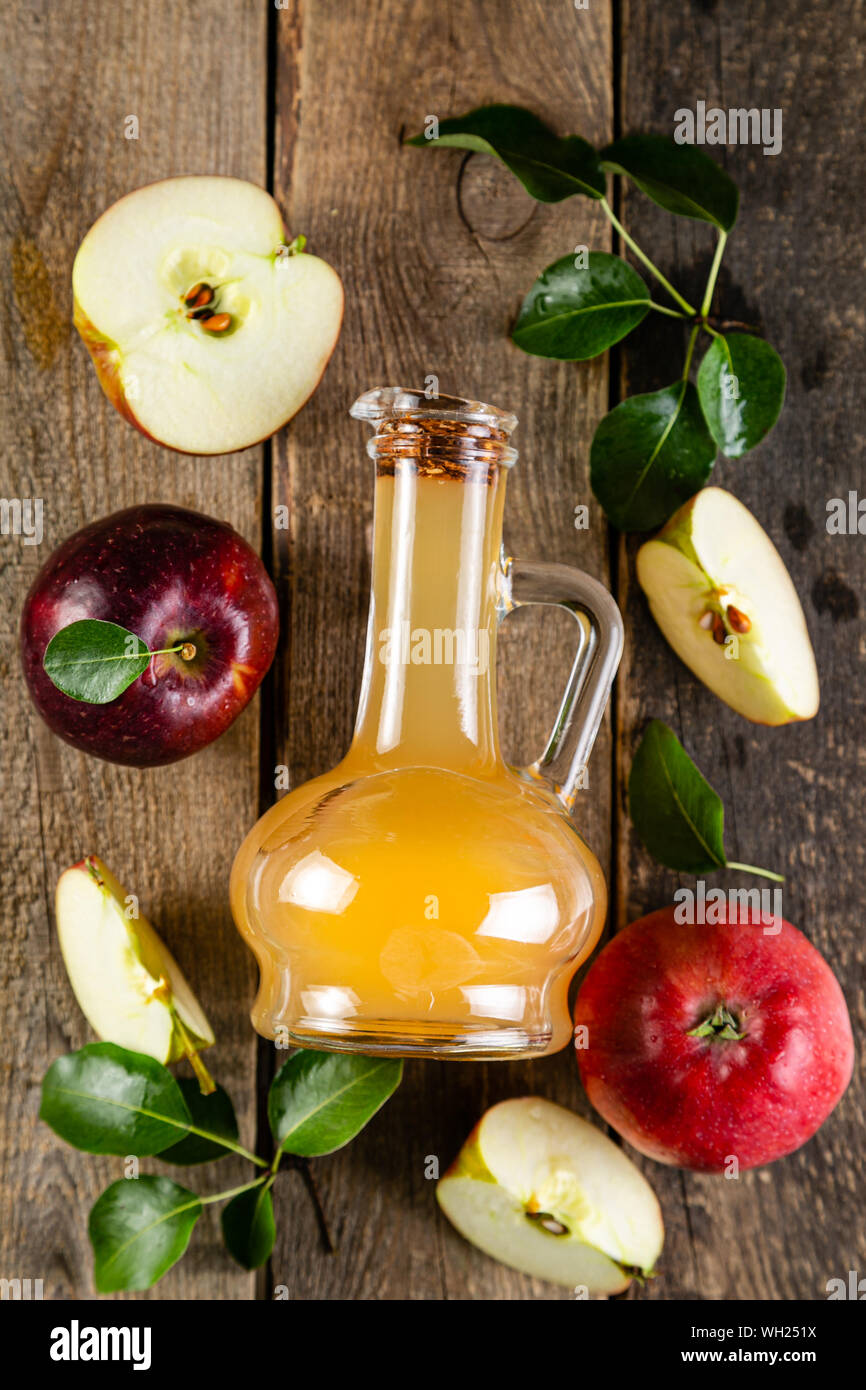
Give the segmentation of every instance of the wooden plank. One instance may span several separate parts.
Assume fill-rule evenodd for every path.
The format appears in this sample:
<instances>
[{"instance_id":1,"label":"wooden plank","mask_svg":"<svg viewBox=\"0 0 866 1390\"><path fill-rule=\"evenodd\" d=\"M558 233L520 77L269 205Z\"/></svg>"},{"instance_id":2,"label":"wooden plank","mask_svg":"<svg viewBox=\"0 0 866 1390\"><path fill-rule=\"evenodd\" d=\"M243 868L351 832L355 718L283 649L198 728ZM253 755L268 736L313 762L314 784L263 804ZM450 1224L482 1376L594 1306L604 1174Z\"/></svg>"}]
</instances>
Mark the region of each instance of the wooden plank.
<instances>
[{"instance_id":1,"label":"wooden plank","mask_svg":"<svg viewBox=\"0 0 866 1390\"><path fill-rule=\"evenodd\" d=\"M742 463L718 462L714 481L736 492L771 534L801 591L822 678L823 706L816 720L781 730L759 729L729 710L690 676L657 632L633 577L634 542L623 556L621 598L629 636L619 688L620 763L619 924L671 900L678 878L655 867L632 836L624 810L625 782L633 751L648 716L660 716L670 724L726 801L728 856L785 872L784 913L825 953L844 986L856 1028L864 1020L862 901L866 848L858 827L862 788L863 683L857 673L864 646L862 603L866 561L862 538L827 535L826 501L860 485L864 406L857 386L864 316L863 283L854 272L853 250L862 235L863 91L855 35L863 36L862 9L853 4L779 6L768 0L736 0L722 8L624 5L622 41L624 132L652 129L673 133L673 112L703 99L709 106L783 109L783 148L776 158L750 146L711 151L741 186L742 213L725 255L717 301L726 315L761 326L788 365L788 399L780 422L768 440ZM863 1136L865 1093L862 1056L852 1088L823 1131L795 1157L730 1182L644 1165L663 1202L669 1231L662 1276L645 1288L643 1298L822 1299L828 1279L863 1265ZM671 218L639 195L627 195L625 216L630 232L693 302L699 302L714 243L710 229ZM678 328L652 319L625 352L624 389L629 393L667 385L682 368L684 341ZM740 881L730 873L713 881L726 888Z\"/></svg>"},{"instance_id":2,"label":"wooden plank","mask_svg":"<svg viewBox=\"0 0 866 1390\"><path fill-rule=\"evenodd\" d=\"M506 331L524 294L540 269L578 243L607 247L606 225L587 200L551 207L535 206L502 168L483 158L401 148L401 136L419 131L430 113L443 118L490 100L531 105L557 129L604 141L611 127L610 10L601 0L586 12L533 0L518 6L473 0L446 7L419 2L350 7L320 0L279 11L275 195L284 203L291 232L302 231L343 276L348 297L342 338L319 392L276 446L273 503L290 507L291 529L274 533L276 576L289 631L277 677L276 761L289 765L293 786L335 764L350 738L360 675L369 580L368 543L373 481L364 451L365 434L345 413L360 391L379 384L419 384L436 374L441 391L474 396L517 410L522 457L509 485L505 534L514 553L577 563L604 580L608 575L606 526L596 508L590 533L574 531L574 506L590 500L587 473L588 437L607 400L606 367L560 365L524 356L509 344ZM438 1214L424 1159L435 1154L445 1168L484 1109L499 1098L533 1091L570 1104L582 1104L571 1050L543 1064L464 1065L410 1062L399 1095L348 1150L315 1164L325 1209L340 1249L334 1258L320 1252L313 1217L295 1174L283 1181L272 1275L296 1299L551 1298L558 1291L497 1266L464 1243ZM511 618L502 643L502 723L506 753L523 762L537 753L574 640L568 619ZM605 731L592 761L592 789L579 804L578 821L605 866L609 858L609 737Z\"/></svg>"},{"instance_id":3,"label":"wooden plank","mask_svg":"<svg viewBox=\"0 0 866 1390\"><path fill-rule=\"evenodd\" d=\"M58 873L88 852L98 852L140 898L198 987L220 1040L211 1054L216 1074L234 1096L245 1138L252 1139L255 1116L255 1044L246 1016L254 971L228 916L227 879L232 851L257 813L258 709L251 707L224 738L196 758L159 771L138 772L87 759L49 734L25 697L16 654L16 623L27 587L54 545L78 527L124 505L155 500L180 503L229 520L257 546L261 538L262 450L217 461L180 457L147 441L127 426L103 397L84 346L70 330L70 273L74 253L89 224L117 197L150 180L191 171L233 174L265 183L265 13L262 5L225 0L195 7L129 0L107 5L91 0L72 7L13 3L5 18L7 50L0 82L3 135L3 494L44 501L44 542L31 548L13 536L0 539L4 793L0 870L4 923L2 998L5 1047L0 1173L0 1274L44 1279L44 1298L90 1297L92 1288L86 1212L102 1187L122 1173L121 1159L100 1160L71 1151L37 1120L40 1080L51 1059L91 1037L72 996L57 948L50 905ZM153 1297L249 1297L253 1281L219 1251L218 1209L207 1207L185 1260L156 1287ZM246 1168L229 1161L202 1174L202 1191L231 1185ZM139 140L124 139L124 119L132 113L140 121Z\"/></svg>"}]
</instances>

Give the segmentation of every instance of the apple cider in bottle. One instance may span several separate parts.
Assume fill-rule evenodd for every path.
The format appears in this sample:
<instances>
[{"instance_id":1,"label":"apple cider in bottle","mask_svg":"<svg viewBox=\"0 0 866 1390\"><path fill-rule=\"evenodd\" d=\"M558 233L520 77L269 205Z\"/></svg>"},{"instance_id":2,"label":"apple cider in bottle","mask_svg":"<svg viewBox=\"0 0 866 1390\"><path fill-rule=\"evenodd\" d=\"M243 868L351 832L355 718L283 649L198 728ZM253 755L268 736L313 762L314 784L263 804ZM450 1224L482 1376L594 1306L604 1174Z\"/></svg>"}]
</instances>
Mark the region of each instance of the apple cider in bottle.
<instances>
[{"instance_id":1,"label":"apple cider in bottle","mask_svg":"<svg viewBox=\"0 0 866 1390\"><path fill-rule=\"evenodd\" d=\"M239 850L232 872L231 897L236 924L258 959L262 977L252 1019L259 1033L297 1045L380 1054L492 1059L553 1052L567 1044L571 1030L567 1001L568 982L598 940L607 905L601 868L570 819L576 787L600 722L622 648L622 624L616 605L602 585L568 566L512 561L501 549L506 476L517 455L508 442L516 418L482 403L385 387L357 400L351 414L375 427L368 449L377 467L372 579L365 665L354 739L336 768L291 792L260 819ZM503 616L525 602L563 605L575 616L578 651L552 735L542 756L528 769L509 768L500 756L495 701L496 633Z\"/></svg>"}]
</instances>

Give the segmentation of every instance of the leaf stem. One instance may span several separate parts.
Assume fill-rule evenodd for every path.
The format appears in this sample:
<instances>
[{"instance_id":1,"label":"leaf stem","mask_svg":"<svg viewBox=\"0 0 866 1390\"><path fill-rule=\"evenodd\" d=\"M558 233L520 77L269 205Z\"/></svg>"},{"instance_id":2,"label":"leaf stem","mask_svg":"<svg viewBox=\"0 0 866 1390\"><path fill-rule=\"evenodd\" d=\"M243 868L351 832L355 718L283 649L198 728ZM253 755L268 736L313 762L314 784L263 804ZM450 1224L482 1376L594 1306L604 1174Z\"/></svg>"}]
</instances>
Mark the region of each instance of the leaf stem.
<instances>
[{"instance_id":1,"label":"leaf stem","mask_svg":"<svg viewBox=\"0 0 866 1390\"><path fill-rule=\"evenodd\" d=\"M268 1169L266 1161L237 1143L219 1135L200 1128L194 1125L179 1125L178 1127L183 1129L187 1132L208 1140L228 1149L251 1162L258 1167ZM158 1153L155 1157L161 1157Z\"/></svg>"},{"instance_id":2,"label":"leaf stem","mask_svg":"<svg viewBox=\"0 0 866 1390\"><path fill-rule=\"evenodd\" d=\"M697 323L692 329L688 343L685 362L681 380L685 385L688 381L691 364L695 346L700 327Z\"/></svg>"},{"instance_id":3,"label":"leaf stem","mask_svg":"<svg viewBox=\"0 0 866 1390\"><path fill-rule=\"evenodd\" d=\"M785 882L785 876L766 869L748 864L727 860L725 866L730 869L738 870L765 877L777 882Z\"/></svg>"},{"instance_id":4,"label":"leaf stem","mask_svg":"<svg viewBox=\"0 0 866 1390\"><path fill-rule=\"evenodd\" d=\"M680 311L660 304L656 301L650 300L650 308L668 316L683 320L687 319L687 315Z\"/></svg>"},{"instance_id":5,"label":"leaf stem","mask_svg":"<svg viewBox=\"0 0 866 1390\"><path fill-rule=\"evenodd\" d=\"M631 237L614 213L606 198L601 198L600 203L603 211L621 238L687 315L694 316L697 311L670 283Z\"/></svg>"},{"instance_id":6,"label":"leaf stem","mask_svg":"<svg viewBox=\"0 0 866 1390\"><path fill-rule=\"evenodd\" d=\"M714 257L708 277L700 312L703 317L709 314L713 295L719 270L727 239L727 233L720 229Z\"/></svg>"},{"instance_id":7,"label":"leaf stem","mask_svg":"<svg viewBox=\"0 0 866 1390\"><path fill-rule=\"evenodd\" d=\"M204 1205L231 1198L259 1186L267 1180L267 1175L263 1175L253 1180L240 1186L208 1196L200 1196L198 1199L201 1204Z\"/></svg>"}]
</instances>

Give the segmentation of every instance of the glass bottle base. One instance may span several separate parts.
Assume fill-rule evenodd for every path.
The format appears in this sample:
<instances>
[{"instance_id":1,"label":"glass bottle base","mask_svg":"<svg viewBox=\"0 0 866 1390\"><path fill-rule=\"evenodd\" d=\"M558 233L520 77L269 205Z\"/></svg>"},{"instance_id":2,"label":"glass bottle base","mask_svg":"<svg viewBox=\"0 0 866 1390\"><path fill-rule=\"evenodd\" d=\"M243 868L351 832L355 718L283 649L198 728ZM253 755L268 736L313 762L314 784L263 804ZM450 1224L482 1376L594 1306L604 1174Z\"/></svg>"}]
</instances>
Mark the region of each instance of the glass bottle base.
<instances>
[{"instance_id":1,"label":"glass bottle base","mask_svg":"<svg viewBox=\"0 0 866 1390\"><path fill-rule=\"evenodd\" d=\"M551 1029L535 1032L512 1026L492 1027L479 1025L476 1029L463 1023L450 1028L439 1023L407 1023L391 1020L353 1019L351 1026L341 1027L333 1021L304 1018L297 1021L288 1032L288 1045L330 1051L351 1052L375 1056L411 1057L472 1061L537 1057L551 1050L552 1034Z\"/></svg>"}]
</instances>

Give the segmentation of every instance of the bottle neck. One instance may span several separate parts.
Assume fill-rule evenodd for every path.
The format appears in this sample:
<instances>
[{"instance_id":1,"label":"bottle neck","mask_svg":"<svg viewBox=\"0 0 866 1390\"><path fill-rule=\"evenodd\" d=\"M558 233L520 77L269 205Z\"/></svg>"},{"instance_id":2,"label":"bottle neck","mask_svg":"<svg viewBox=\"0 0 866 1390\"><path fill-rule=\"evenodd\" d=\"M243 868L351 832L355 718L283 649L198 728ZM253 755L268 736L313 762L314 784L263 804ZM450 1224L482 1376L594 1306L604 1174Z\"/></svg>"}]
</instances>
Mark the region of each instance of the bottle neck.
<instances>
[{"instance_id":1,"label":"bottle neck","mask_svg":"<svg viewBox=\"0 0 866 1390\"><path fill-rule=\"evenodd\" d=\"M347 760L382 769L421 765L491 774L500 764L495 701L495 653L502 525L506 470L498 466L470 468L464 474L418 470L412 464L398 462L387 469L379 468L376 484L371 598L364 673L354 740Z\"/></svg>"}]
</instances>

